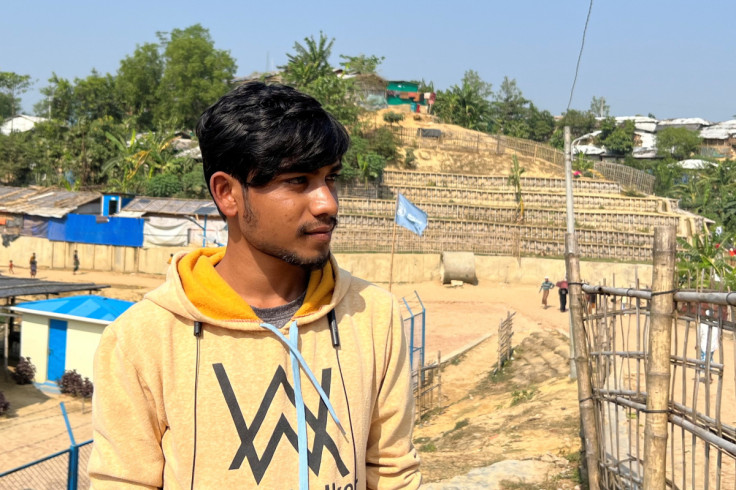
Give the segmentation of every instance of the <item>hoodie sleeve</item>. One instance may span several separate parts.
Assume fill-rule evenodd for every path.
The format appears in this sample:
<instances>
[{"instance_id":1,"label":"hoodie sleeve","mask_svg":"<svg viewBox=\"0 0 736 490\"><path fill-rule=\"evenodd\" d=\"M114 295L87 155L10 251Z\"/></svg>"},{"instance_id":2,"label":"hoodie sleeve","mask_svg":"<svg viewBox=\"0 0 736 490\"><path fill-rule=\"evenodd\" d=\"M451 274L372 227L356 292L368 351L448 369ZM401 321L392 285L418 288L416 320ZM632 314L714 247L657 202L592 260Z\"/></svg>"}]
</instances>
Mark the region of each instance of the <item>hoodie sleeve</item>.
<instances>
[{"instance_id":1,"label":"hoodie sleeve","mask_svg":"<svg viewBox=\"0 0 736 490\"><path fill-rule=\"evenodd\" d=\"M367 489L417 489L421 482L421 475L419 471L419 457L412 442L414 411L414 403L412 394L408 352L397 301L393 298L386 340L383 374L371 422L366 457Z\"/></svg>"},{"instance_id":2,"label":"hoodie sleeve","mask_svg":"<svg viewBox=\"0 0 736 490\"><path fill-rule=\"evenodd\" d=\"M126 355L116 327L122 331L123 324L112 324L104 332L94 360L93 431L94 443L88 467L92 489L159 488L163 485L162 476L164 461L161 446L163 428L151 390L141 378L135 366Z\"/></svg>"}]
</instances>

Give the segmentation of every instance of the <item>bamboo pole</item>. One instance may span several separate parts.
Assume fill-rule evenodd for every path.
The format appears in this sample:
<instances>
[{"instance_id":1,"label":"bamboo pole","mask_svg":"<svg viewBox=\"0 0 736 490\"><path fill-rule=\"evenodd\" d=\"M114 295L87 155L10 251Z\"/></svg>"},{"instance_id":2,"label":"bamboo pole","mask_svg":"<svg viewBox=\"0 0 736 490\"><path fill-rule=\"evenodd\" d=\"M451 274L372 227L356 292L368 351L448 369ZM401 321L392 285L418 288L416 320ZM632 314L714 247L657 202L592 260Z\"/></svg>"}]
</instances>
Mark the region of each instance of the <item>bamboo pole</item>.
<instances>
[{"instance_id":1,"label":"bamboo pole","mask_svg":"<svg viewBox=\"0 0 736 490\"><path fill-rule=\"evenodd\" d=\"M390 293L392 291L393 275L393 269L395 249L396 235L397 224L396 221L396 213L398 209L398 195L397 195L395 212L394 213L393 227L392 240L392 244L390 260L390 268L389 287L388 289Z\"/></svg>"},{"instance_id":2,"label":"bamboo pole","mask_svg":"<svg viewBox=\"0 0 736 490\"><path fill-rule=\"evenodd\" d=\"M672 327L672 315L674 307L674 284L676 244L675 240L676 232L675 227L656 227L654 236L651 313L651 327L649 333L649 357L646 368L647 402L647 410L645 426L644 453L645 457L644 468L644 490L665 489L666 477L666 455L668 434L667 430L669 398L670 358Z\"/></svg>"},{"instance_id":3,"label":"bamboo pole","mask_svg":"<svg viewBox=\"0 0 736 490\"><path fill-rule=\"evenodd\" d=\"M575 233L567 233L566 238L566 251L565 258L570 300L570 312L572 324L572 337L574 348L574 361L576 365L578 388L579 407L583 429L584 441L589 484L589 488L594 489L600 488L599 470L599 440L596 426L595 409L591 379L590 365L588 361L588 350L584 328L583 309L587 302L581 288L580 267Z\"/></svg>"}]
</instances>

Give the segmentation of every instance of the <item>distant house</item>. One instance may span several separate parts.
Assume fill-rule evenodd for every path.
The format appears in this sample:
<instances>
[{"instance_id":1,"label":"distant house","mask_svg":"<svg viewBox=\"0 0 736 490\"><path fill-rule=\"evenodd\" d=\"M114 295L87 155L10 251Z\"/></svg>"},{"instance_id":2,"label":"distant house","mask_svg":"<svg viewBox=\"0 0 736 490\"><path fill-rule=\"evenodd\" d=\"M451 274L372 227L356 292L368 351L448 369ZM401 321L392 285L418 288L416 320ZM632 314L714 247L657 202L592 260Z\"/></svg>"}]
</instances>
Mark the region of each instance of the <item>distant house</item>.
<instances>
[{"instance_id":1,"label":"distant house","mask_svg":"<svg viewBox=\"0 0 736 490\"><path fill-rule=\"evenodd\" d=\"M702 142L701 155L716 158L736 158L736 120L729 120L715 124L700 131L700 135L703 141Z\"/></svg>"},{"instance_id":2,"label":"distant house","mask_svg":"<svg viewBox=\"0 0 736 490\"><path fill-rule=\"evenodd\" d=\"M11 132L26 132L32 130L35 126L38 123L47 121L48 119L40 117L25 115L16 115L16 116L6 119L0 127L0 133L7 135L11 134Z\"/></svg>"},{"instance_id":3,"label":"distant house","mask_svg":"<svg viewBox=\"0 0 736 490\"><path fill-rule=\"evenodd\" d=\"M711 122L704 119L695 117L696 118L677 118L657 121L656 131L658 132L665 128L685 128L694 131L699 131L704 128L711 126Z\"/></svg>"},{"instance_id":4,"label":"distant house","mask_svg":"<svg viewBox=\"0 0 736 490\"><path fill-rule=\"evenodd\" d=\"M75 370L83 376L92 379L93 357L104 328L129 308L132 302L92 295L84 295L21 303L8 309L22 315L20 356L29 357L36 368L36 382L56 381L62 376L65 370Z\"/></svg>"},{"instance_id":5,"label":"distant house","mask_svg":"<svg viewBox=\"0 0 736 490\"><path fill-rule=\"evenodd\" d=\"M433 105L435 101L435 92L419 92L419 84L415 82L403 81L389 81L386 90L386 101L388 105L395 105L410 104L413 110L419 106Z\"/></svg>"}]
</instances>

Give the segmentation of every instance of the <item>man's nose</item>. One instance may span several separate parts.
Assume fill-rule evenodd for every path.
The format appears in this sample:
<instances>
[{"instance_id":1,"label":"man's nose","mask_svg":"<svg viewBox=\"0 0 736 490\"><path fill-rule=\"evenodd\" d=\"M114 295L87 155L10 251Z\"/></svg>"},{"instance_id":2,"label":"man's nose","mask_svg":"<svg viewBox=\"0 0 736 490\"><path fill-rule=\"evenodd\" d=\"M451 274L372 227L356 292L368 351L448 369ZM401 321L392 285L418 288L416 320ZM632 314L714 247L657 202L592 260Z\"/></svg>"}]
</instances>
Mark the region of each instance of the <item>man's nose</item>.
<instances>
[{"instance_id":1,"label":"man's nose","mask_svg":"<svg viewBox=\"0 0 736 490\"><path fill-rule=\"evenodd\" d=\"M338 202L337 191L332 187L325 183L324 183L315 188L310 197L311 199L311 209L314 216L326 215L331 216L336 216L338 212Z\"/></svg>"}]
</instances>

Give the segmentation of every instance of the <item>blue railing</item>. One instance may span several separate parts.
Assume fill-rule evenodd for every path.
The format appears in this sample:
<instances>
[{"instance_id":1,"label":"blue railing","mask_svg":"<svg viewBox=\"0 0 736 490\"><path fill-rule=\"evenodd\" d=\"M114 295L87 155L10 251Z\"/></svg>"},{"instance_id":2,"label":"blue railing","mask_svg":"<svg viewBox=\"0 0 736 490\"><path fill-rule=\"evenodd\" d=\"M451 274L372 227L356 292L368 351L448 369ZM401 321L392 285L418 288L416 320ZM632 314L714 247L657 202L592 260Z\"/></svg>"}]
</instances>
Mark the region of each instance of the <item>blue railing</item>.
<instances>
[{"instance_id":1,"label":"blue railing","mask_svg":"<svg viewBox=\"0 0 736 490\"><path fill-rule=\"evenodd\" d=\"M29 463L2 473L0 473L0 489L43 488L55 488L73 490L90 488L86 470L86 466L91 450L92 439L77 444L72 433L64 403L60 404L70 439L70 447Z\"/></svg>"},{"instance_id":2,"label":"blue railing","mask_svg":"<svg viewBox=\"0 0 736 490\"><path fill-rule=\"evenodd\" d=\"M404 324L409 342L410 362L411 371L414 373L421 370L424 365L425 359L425 342L426 320L426 310L417 292L415 290L413 296L403 297L402 301L406 314L403 315Z\"/></svg>"}]
</instances>

